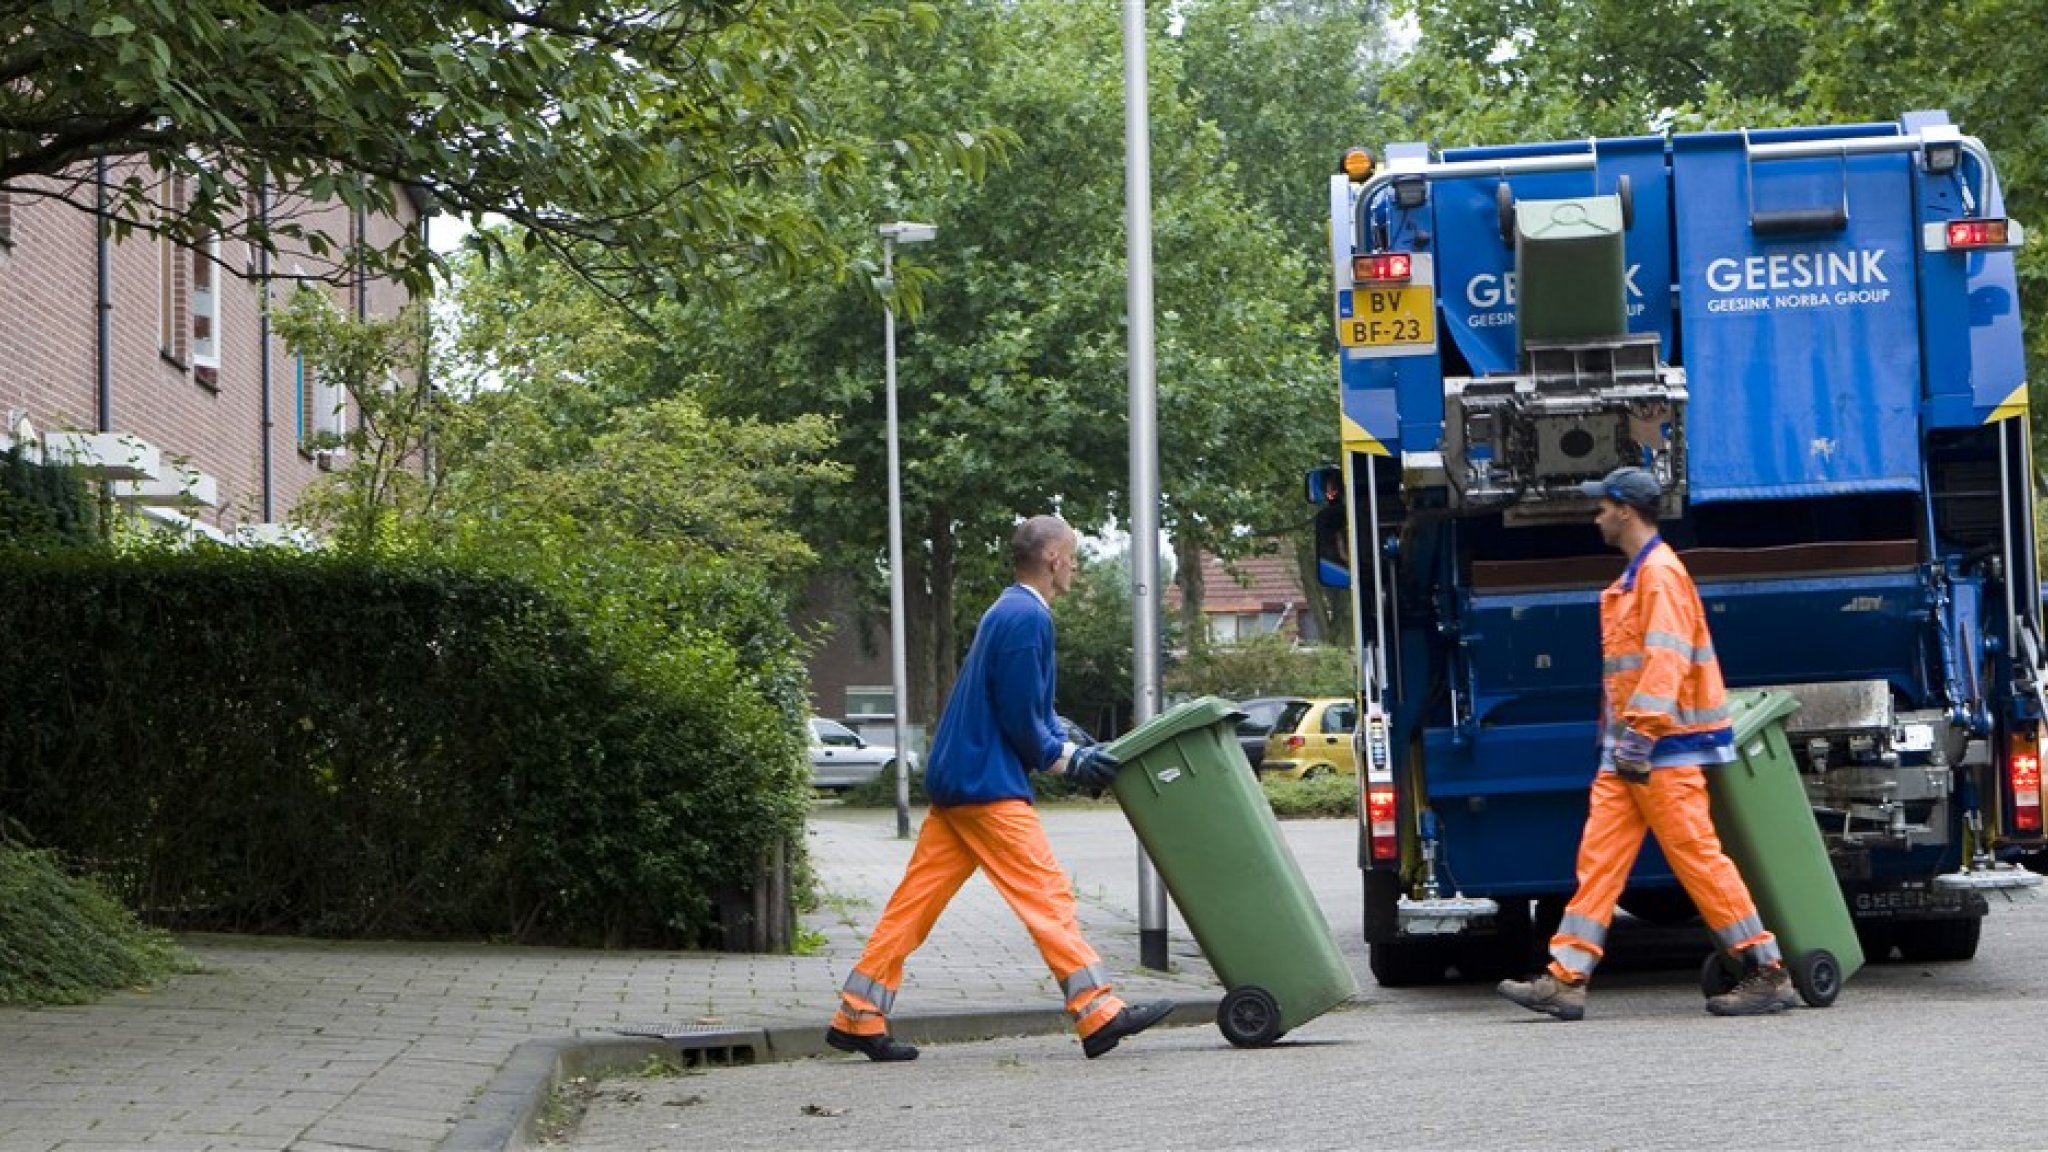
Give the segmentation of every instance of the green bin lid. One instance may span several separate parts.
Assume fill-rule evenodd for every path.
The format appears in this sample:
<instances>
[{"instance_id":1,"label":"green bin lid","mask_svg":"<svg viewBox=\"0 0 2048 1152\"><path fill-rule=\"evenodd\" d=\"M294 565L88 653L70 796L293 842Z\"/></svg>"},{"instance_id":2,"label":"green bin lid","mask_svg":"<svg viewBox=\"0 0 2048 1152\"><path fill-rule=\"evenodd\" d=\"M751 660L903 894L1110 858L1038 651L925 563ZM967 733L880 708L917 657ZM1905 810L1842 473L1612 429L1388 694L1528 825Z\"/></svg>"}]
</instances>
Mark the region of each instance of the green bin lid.
<instances>
[{"instance_id":1,"label":"green bin lid","mask_svg":"<svg viewBox=\"0 0 2048 1152\"><path fill-rule=\"evenodd\" d=\"M1781 690L1742 690L1728 693L1728 698L1734 741L1739 746L1744 744L1766 726L1798 710L1801 705L1796 696Z\"/></svg>"},{"instance_id":2,"label":"green bin lid","mask_svg":"<svg viewBox=\"0 0 2048 1152\"><path fill-rule=\"evenodd\" d=\"M1121 760L1128 760L1142 755L1179 734L1225 722L1234 724L1246 716L1233 702L1215 696L1206 696L1177 705L1116 740L1110 746L1110 752Z\"/></svg>"}]
</instances>

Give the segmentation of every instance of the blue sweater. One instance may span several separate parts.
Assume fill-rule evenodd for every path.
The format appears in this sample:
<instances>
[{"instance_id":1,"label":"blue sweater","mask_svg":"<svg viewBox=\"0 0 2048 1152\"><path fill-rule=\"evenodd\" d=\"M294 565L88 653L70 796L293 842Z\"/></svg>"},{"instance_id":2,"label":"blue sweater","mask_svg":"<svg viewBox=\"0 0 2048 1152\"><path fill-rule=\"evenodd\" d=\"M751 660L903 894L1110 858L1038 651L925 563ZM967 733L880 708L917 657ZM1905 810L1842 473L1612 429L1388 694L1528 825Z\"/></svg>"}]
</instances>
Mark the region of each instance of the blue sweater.
<instances>
[{"instance_id":1,"label":"blue sweater","mask_svg":"<svg viewBox=\"0 0 2048 1152\"><path fill-rule=\"evenodd\" d=\"M940 807L987 803L1007 799L1033 800L1027 773L1052 766L1065 744L1052 710L1055 686L1054 627L1049 608L1034 590L1016 583L1005 590L983 616L938 725L928 763L925 782L932 804Z\"/></svg>"}]
</instances>

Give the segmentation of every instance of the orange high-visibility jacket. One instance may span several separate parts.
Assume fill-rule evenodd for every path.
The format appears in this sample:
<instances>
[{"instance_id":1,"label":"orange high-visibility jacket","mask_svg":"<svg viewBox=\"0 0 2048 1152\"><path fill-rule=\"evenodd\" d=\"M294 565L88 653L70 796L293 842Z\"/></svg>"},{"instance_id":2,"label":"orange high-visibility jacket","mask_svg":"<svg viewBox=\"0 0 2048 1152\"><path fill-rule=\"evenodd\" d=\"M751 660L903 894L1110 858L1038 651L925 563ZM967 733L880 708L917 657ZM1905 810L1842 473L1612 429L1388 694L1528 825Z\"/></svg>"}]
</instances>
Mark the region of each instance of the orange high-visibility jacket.
<instances>
[{"instance_id":1,"label":"orange high-visibility jacket","mask_svg":"<svg viewBox=\"0 0 2048 1152\"><path fill-rule=\"evenodd\" d=\"M1603 657L1603 705L1601 769L1610 769L1616 746L1630 730L1652 742L1648 761L1654 767L1726 763L1736 759L1725 691L1702 605L1691 578L1673 550L1656 536L1635 556L1619 578L1602 593L1600 609Z\"/></svg>"}]
</instances>

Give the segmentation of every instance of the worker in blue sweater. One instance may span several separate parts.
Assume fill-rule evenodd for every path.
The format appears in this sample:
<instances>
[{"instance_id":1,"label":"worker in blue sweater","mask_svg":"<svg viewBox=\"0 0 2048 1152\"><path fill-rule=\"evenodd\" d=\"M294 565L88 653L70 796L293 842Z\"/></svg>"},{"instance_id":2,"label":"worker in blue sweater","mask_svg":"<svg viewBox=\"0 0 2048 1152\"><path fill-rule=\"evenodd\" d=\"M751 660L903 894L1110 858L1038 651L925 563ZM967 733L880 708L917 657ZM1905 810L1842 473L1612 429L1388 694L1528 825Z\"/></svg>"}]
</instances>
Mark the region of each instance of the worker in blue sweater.
<instances>
[{"instance_id":1,"label":"worker in blue sweater","mask_svg":"<svg viewBox=\"0 0 2048 1152\"><path fill-rule=\"evenodd\" d=\"M983 615L940 721L927 764L925 783L931 803L906 870L844 987L826 1038L829 1046L880 1061L915 1060L917 1048L890 1035L887 1024L908 956L922 944L953 895L980 868L1027 927L1061 989L1087 1058L1096 1058L1171 1013L1173 1001L1128 1005L1114 994L1098 955L1079 932L1070 882L1054 857L1035 809L1029 771L1049 772L1097 794L1113 781L1118 760L1099 746L1079 748L1065 740L1054 715L1055 635L1050 603L1071 588L1079 540L1071 527L1058 516L1042 515L1023 521L1010 542L1015 580Z\"/></svg>"}]
</instances>

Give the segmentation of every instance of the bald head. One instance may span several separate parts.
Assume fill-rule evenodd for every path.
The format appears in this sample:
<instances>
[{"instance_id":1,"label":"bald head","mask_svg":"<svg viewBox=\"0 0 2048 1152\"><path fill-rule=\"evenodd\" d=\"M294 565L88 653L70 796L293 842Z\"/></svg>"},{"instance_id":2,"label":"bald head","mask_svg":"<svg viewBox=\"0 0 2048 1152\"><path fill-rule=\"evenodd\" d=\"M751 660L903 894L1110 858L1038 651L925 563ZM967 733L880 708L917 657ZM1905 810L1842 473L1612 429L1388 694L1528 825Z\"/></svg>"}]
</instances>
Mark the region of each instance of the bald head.
<instances>
[{"instance_id":1,"label":"bald head","mask_svg":"<svg viewBox=\"0 0 2048 1152\"><path fill-rule=\"evenodd\" d=\"M1047 569L1053 560L1062 555L1071 555L1071 546L1077 536L1063 519L1055 515L1041 515L1028 518L1019 525L1010 542L1013 566L1019 575Z\"/></svg>"}]
</instances>

